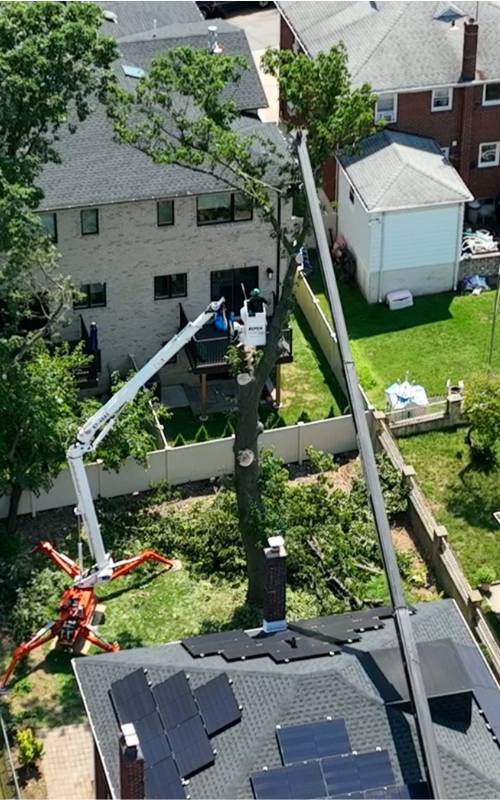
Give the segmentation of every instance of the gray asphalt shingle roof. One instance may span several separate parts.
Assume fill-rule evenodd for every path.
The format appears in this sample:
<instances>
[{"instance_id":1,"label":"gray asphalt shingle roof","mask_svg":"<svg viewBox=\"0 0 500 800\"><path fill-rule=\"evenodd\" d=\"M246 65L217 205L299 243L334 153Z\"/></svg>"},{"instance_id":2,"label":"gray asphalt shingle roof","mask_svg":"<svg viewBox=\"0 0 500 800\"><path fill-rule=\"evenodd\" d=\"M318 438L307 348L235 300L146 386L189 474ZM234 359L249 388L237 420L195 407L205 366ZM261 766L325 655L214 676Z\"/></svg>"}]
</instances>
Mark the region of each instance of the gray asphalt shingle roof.
<instances>
[{"instance_id":1,"label":"gray asphalt shingle roof","mask_svg":"<svg viewBox=\"0 0 500 800\"><path fill-rule=\"evenodd\" d=\"M85 122L78 124L75 134L61 127L57 147L62 163L47 165L37 183L45 194L39 210L47 210L204 193L228 189L215 175L206 175L181 167L154 164L151 159L134 148L117 143L103 107L97 102L96 109ZM208 23L198 14L194 22L184 22L187 17L193 16L192 3L165 2L155 3L100 3L118 15L120 25L106 23L112 32L125 34L118 42L121 57L114 66L121 84L133 91L137 81L124 75L123 65L135 66L147 71L153 58L165 51L179 46L208 47ZM248 65L237 85L228 88L223 96L232 98L241 112L268 106L244 31L219 20L217 38L225 53L243 56ZM255 118L242 116L233 126L245 135L253 135L257 143L259 138L270 138L284 153L284 140L276 125L262 122ZM153 10L158 22L176 22L148 30L142 29L145 24L151 27ZM184 6L188 9L177 15L178 7ZM159 7L156 11L149 6Z\"/></svg>"},{"instance_id":2,"label":"gray asphalt shingle roof","mask_svg":"<svg viewBox=\"0 0 500 800\"><path fill-rule=\"evenodd\" d=\"M464 14L453 29L448 17L435 18L436 13L441 15L453 3L425 2L417 0L389 2L385 0L343 2L326 0L311 2L296 0L277 0L277 5L308 52L313 56L343 41L347 49L349 66L354 86L369 82L375 91L384 91L460 83L463 43L463 19L478 15L479 33L477 64L477 78L483 80L500 80L500 6L494 2L456 2L453 6Z\"/></svg>"},{"instance_id":3,"label":"gray asphalt shingle roof","mask_svg":"<svg viewBox=\"0 0 500 800\"><path fill-rule=\"evenodd\" d=\"M205 174L179 166L155 164L148 156L129 145L118 144L114 141L112 127L103 109L99 107L74 133L64 132L57 146L63 163L47 165L37 183L44 192L44 198L39 206L39 210L54 210L73 207L94 206L113 203L201 194L218 191L229 191L228 187L214 174ZM253 136L257 147L260 139L270 139L278 149L275 164L276 170L286 151L285 141L277 125L242 116L233 127L243 135Z\"/></svg>"},{"instance_id":4,"label":"gray asphalt shingle roof","mask_svg":"<svg viewBox=\"0 0 500 800\"><path fill-rule=\"evenodd\" d=\"M98 746L115 796L119 796L118 755L118 725L108 692L111 684L139 667L147 668L149 679L155 684L183 669L189 674L193 689L224 671L233 681L233 690L243 709L241 722L215 736L213 743L217 750L215 764L190 778L189 791L192 798L252 798L249 776L252 772L281 765L275 734L276 724L299 724L326 717L344 718L353 750L368 751L378 747L388 750L396 781L409 783L421 780L418 742L413 719L409 714L386 705L362 663L362 653L397 645L397 637L392 620L384 620L385 628L364 633L360 642L345 647L340 656L277 664L266 658L228 663L219 655L193 659L179 643L131 650L74 660L73 664ZM443 767L448 798L498 798L500 794L500 752L476 705L472 702L472 716L469 728L454 723L449 714L454 701L447 697L434 720L435 733ZM449 638L459 646L476 647L465 623L452 599L419 605L412 622L417 642Z\"/></svg>"},{"instance_id":5,"label":"gray asphalt shingle roof","mask_svg":"<svg viewBox=\"0 0 500 800\"><path fill-rule=\"evenodd\" d=\"M393 209L470 201L473 197L456 170L443 156L437 142L430 138L388 130L384 130L364 140L357 155L340 155L339 160L349 179L368 210L384 211Z\"/></svg>"},{"instance_id":6,"label":"gray asphalt shingle roof","mask_svg":"<svg viewBox=\"0 0 500 800\"><path fill-rule=\"evenodd\" d=\"M202 15L194 1L190 0L170 0L162 2L156 2L152 0L135 0L115 1L97 0L97 4L104 11L108 11L116 15L117 22L105 22L103 26L103 32L116 38L127 35L149 30L154 27L154 19L158 27L178 23L188 23L201 21Z\"/></svg>"}]
</instances>

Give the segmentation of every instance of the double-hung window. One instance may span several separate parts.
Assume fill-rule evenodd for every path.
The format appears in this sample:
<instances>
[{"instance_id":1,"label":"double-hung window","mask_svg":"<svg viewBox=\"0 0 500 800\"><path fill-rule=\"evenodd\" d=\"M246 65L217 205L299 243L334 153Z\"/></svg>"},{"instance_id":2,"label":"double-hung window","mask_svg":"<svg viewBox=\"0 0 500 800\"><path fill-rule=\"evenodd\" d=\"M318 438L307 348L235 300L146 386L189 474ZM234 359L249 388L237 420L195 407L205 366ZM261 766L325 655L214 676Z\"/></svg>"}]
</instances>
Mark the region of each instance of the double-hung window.
<instances>
[{"instance_id":1,"label":"double-hung window","mask_svg":"<svg viewBox=\"0 0 500 800\"><path fill-rule=\"evenodd\" d=\"M187 273L179 273L177 274L163 275L154 277L154 300L165 299L178 298L187 296Z\"/></svg>"},{"instance_id":2,"label":"double-hung window","mask_svg":"<svg viewBox=\"0 0 500 800\"><path fill-rule=\"evenodd\" d=\"M57 243L57 218L56 213L52 212L42 212L40 215L40 219L43 226L47 234L50 238L53 243Z\"/></svg>"},{"instance_id":3,"label":"double-hung window","mask_svg":"<svg viewBox=\"0 0 500 800\"><path fill-rule=\"evenodd\" d=\"M81 296L79 300L75 301L74 308L89 308L102 307L106 306L106 283L92 283L81 285L79 289Z\"/></svg>"},{"instance_id":4,"label":"double-hung window","mask_svg":"<svg viewBox=\"0 0 500 800\"><path fill-rule=\"evenodd\" d=\"M393 93L389 94L382 94L378 96L375 111L375 120L379 121L383 120L390 123L395 122L397 118L397 95Z\"/></svg>"},{"instance_id":5,"label":"double-hung window","mask_svg":"<svg viewBox=\"0 0 500 800\"><path fill-rule=\"evenodd\" d=\"M498 166L500 162L500 142L491 142L487 143L482 143L479 145L478 166L481 168Z\"/></svg>"},{"instance_id":6,"label":"double-hung window","mask_svg":"<svg viewBox=\"0 0 500 800\"><path fill-rule=\"evenodd\" d=\"M453 102L453 91L452 87L440 87L442 88L437 88L432 91L432 96L431 109L433 112L451 110Z\"/></svg>"},{"instance_id":7,"label":"double-hung window","mask_svg":"<svg viewBox=\"0 0 500 800\"><path fill-rule=\"evenodd\" d=\"M203 225L227 222L247 221L252 219L253 213L251 203L243 193L239 192L233 193L226 192L198 196L197 201L197 221L198 225Z\"/></svg>"},{"instance_id":8,"label":"double-hung window","mask_svg":"<svg viewBox=\"0 0 500 800\"><path fill-rule=\"evenodd\" d=\"M484 85L483 90L483 97L482 102L483 106L494 105L500 105L500 82L495 83L489 83Z\"/></svg>"},{"instance_id":9,"label":"double-hung window","mask_svg":"<svg viewBox=\"0 0 500 800\"><path fill-rule=\"evenodd\" d=\"M161 200L157 202L157 226L170 226L174 224L174 200Z\"/></svg>"}]
</instances>

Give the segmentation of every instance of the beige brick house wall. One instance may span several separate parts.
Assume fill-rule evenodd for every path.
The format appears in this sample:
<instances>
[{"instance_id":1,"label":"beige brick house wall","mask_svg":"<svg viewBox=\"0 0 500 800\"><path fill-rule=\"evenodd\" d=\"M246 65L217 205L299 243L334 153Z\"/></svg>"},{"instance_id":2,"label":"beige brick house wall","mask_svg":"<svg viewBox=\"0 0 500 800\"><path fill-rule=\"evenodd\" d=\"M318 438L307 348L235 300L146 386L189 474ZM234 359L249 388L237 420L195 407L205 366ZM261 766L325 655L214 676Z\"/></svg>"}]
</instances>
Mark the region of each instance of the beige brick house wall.
<instances>
[{"instance_id":1,"label":"beige brick house wall","mask_svg":"<svg viewBox=\"0 0 500 800\"><path fill-rule=\"evenodd\" d=\"M61 270L71 276L75 285L105 281L107 288L107 307L74 311L83 316L87 327L93 319L97 323L102 357L103 383L109 369L124 369L128 367L128 354L132 353L141 367L159 348L162 343L176 332L179 321L179 301L190 319L196 317L210 301L210 273L215 270L258 266L260 287L269 300L276 287L277 263L277 243L270 235L270 227L255 214L252 221L196 226L196 197L175 199L175 225L158 227L155 201L128 202L99 207L99 234L82 236L80 229L80 209L57 210L58 247L61 253ZM187 298L154 300L154 276L187 272ZM184 378L188 364L184 354L179 354L177 365L169 365L162 376L163 384ZM66 329L65 336L72 339L79 329L75 319L74 323ZM282 252L280 273L282 277L287 261ZM265 274L268 268L273 268L274 276L270 281Z\"/></svg>"}]
</instances>

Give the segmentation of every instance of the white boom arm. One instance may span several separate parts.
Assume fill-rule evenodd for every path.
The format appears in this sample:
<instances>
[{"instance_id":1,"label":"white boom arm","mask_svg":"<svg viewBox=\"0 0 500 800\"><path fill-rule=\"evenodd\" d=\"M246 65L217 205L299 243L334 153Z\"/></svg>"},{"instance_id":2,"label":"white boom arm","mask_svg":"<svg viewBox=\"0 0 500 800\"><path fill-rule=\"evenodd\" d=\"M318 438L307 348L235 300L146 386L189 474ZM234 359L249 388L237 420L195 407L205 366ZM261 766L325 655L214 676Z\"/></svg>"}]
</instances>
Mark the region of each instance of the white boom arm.
<instances>
[{"instance_id":1,"label":"white boom arm","mask_svg":"<svg viewBox=\"0 0 500 800\"><path fill-rule=\"evenodd\" d=\"M168 342L119 390L79 429L76 442L68 448L67 455L68 463L77 499L77 512L81 517L87 533L89 544L95 563L91 576L85 574L74 581L80 585L89 585L107 580L111 577L114 564L111 555L106 552L102 537L89 482L83 461L85 454L94 450L110 431L123 407L134 399L138 391L179 351L185 346L206 323L210 321L225 300L224 298L212 303L194 321L190 322Z\"/></svg>"}]
</instances>

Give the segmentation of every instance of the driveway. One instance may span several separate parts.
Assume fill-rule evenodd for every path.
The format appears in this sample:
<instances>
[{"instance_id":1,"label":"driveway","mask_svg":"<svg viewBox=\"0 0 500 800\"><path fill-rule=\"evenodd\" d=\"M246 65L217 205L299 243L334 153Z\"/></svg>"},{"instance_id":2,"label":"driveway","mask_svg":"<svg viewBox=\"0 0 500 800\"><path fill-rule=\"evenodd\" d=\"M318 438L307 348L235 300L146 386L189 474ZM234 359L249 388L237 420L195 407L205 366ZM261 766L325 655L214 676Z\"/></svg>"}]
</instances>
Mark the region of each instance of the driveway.
<instances>
[{"instance_id":1,"label":"driveway","mask_svg":"<svg viewBox=\"0 0 500 800\"><path fill-rule=\"evenodd\" d=\"M260 67L260 59L267 47L279 47L280 29L280 16L278 11L274 6L260 11L248 11L242 14L232 15L227 14L226 21L245 30L256 67L259 73L268 102L269 108L260 110L259 115L262 120L268 122L279 122L279 100L277 82L271 77L264 74Z\"/></svg>"}]
</instances>

